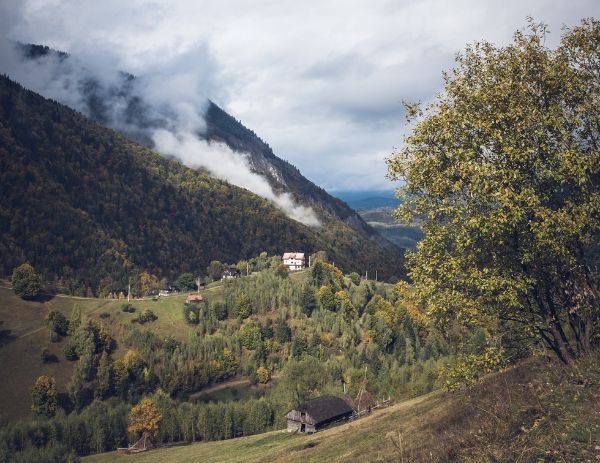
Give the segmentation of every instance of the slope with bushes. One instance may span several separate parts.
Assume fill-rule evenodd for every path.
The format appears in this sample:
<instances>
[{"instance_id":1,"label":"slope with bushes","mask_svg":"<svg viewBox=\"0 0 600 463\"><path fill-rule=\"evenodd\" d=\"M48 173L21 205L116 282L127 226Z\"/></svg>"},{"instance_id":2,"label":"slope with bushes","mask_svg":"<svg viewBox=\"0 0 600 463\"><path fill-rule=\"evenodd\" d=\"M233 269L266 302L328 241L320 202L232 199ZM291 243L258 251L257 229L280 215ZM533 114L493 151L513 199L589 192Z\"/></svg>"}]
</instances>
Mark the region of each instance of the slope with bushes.
<instances>
[{"instance_id":1,"label":"slope with bushes","mask_svg":"<svg viewBox=\"0 0 600 463\"><path fill-rule=\"evenodd\" d=\"M597 353L582 360L572 369L541 358L531 358L504 372L491 375L473 389L453 392L437 392L391 406L364 418L310 435L290 435L285 430L220 442L198 443L193 445L159 449L128 457L128 461L150 463L155 462L178 463L200 459L205 462L285 462L294 459L309 462L458 462L560 462L569 463L595 461L600 457L600 378L599 359ZM107 453L84 458L85 463L99 463L111 461L115 454Z\"/></svg>"}]
</instances>

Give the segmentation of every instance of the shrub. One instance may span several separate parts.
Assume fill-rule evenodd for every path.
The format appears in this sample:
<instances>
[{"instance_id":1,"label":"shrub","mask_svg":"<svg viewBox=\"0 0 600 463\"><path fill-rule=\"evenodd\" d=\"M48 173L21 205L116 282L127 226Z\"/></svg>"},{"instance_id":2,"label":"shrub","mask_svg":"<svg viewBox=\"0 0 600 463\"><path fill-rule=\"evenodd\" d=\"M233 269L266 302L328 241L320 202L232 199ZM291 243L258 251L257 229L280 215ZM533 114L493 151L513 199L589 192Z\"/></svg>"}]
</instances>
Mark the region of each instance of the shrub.
<instances>
[{"instance_id":1,"label":"shrub","mask_svg":"<svg viewBox=\"0 0 600 463\"><path fill-rule=\"evenodd\" d=\"M64 347L63 352L67 360L74 361L78 359L79 357L77 350L77 347L76 342L72 341L74 340L69 340L69 341Z\"/></svg>"},{"instance_id":2,"label":"shrub","mask_svg":"<svg viewBox=\"0 0 600 463\"><path fill-rule=\"evenodd\" d=\"M123 312L130 313L134 313L136 310L134 306L128 303L127 304L123 304L121 309Z\"/></svg>"},{"instance_id":3,"label":"shrub","mask_svg":"<svg viewBox=\"0 0 600 463\"><path fill-rule=\"evenodd\" d=\"M227 317L227 309L226 305L222 302L217 301L210 304L210 309L214 314L218 321L219 320L225 320Z\"/></svg>"},{"instance_id":4,"label":"shrub","mask_svg":"<svg viewBox=\"0 0 600 463\"><path fill-rule=\"evenodd\" d=\"M110 313L106 312L102 312L99 316L101 319L105 319L110 317Z\"/></svg>"},{"instance_id":5,"label":"shrub","mask_svg":"<svg viewBox=\"0 0 600 463\"><path fill-rule=\"evenodd\" d=\"M250 350L256 349L261 340L261 332L260 327L254 323L245 323L240 327L239 332L239 339L243 346Z\"/></svg>"},{"instance_id":6,"label":"shrub","mask_svg":"<svg viewBox=\"0 0 600 463\"><path fill-rule=\"evenodd\" d=\"M41 352L40 355L41 361L46 364L50 363L54 363L58 362L58 358L47 349L49 348L44 347Z\"/></svg>"},{"instance_id":7,"label":"shrub","mask_svg":"<svg viewBox=\"0 0 600 463\"><path fill-rule=\"evenodd\" d=\"M351 272L349 275L349 277L353 284L357 286L359 285L361 280L360 275L356 272Z\"/></svg>"},{"instance_id":8,"label":"shrub","mask_svg":"<svg viewBox=\"0 0 600 463\"><path fill-rule=\"evenodd\" d=\"M11 282L15 293L22 298L31 298L37 296L41 288L41 278L30 264L25 263L14 269Z\"/></svg>"},{"instance_id":9,"label":"shrub","mask_svg":"<svg viewBox=\"0 0 600 463\"><path fill-rule=\"evenodd\" d=\"M185 304L183 308L183 315L184 319L187 323L195 325L199 323L199 308L197 304Z\"/></svg>"},{"instance_id":10,"label":"shrub","mask_svg":"<svg viewBox=\"0 0 600 463\"><path fill-rule=\"evenodd\" d=\"M256 375L260 384L266 384L270 379L270 374L268 370L265 367L261 366L256 371Z\"/></svg>"},{"instance_id":11,"label":"shrub","mask_svg":"<svg viewBox=\"0 0 600 463\"><path fill-rule=\"evenodd\" d=\"M251 302L249 296L244 292L242 292L236 297L234 305L235 314L239 317L243 319L247 318L251 315L252 311Z\"/></svg>"},{"instance_id":12,"label":"shrub","mask_svg":"<svg viewBox=\"0 0 600 463\"><path fill-rule=\"evenodd\" d=\"M65 316L60 312L56 310L51 310L53 311L49 312L45 319L51 331L52 331L61 336L66 336L68 332L69 323Z\"/></svg>"},{"instance_id":13,"label":"shrub","mask_svg":"<svg viewBox=\"0 0 600 463\"><path fill-rule=\"evenodd\" d=\"M158 318L151 309L144 309L139 315L138 317L133 320L132 321L132 322L136 322L142 324L156 320Z\"/></svg>"},{"instance_id":14,"label":"shrub","mask_svg":"<svg viewBox=\"0 0 600 463\"><path fill-rule=\"evenodd\" d=\"M286 265L281 264L277 266L274 271L275 275L280 278L287 278L289 275Z\"/></svg>"},{"instance_id":15,"label":"shrub","mask_svg":"<svg viewBox=\"0 0 600 463\"><path fill-rule=\"evenodd\" d=\"M193 290L197 289L197 284L196 280L191 273L182 273L177 279L174 283L175 287L180 291L184 291Z\"/></svg>"}]
</instances>

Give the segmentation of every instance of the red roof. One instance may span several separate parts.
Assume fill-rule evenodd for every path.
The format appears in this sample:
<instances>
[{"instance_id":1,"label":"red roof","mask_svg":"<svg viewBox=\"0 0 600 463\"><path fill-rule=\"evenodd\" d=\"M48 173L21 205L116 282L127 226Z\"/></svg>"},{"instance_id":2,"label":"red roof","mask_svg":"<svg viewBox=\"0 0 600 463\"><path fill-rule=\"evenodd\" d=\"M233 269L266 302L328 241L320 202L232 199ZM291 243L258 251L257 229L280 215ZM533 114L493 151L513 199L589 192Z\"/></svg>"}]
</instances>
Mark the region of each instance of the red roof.
<instances>
[{"instance_id":1,"label":"red roof","mask_svg":"<svg viewBox=\"0 0 600 463\"><path fill-rule=\"evenodd\" d=\"M189 294L186 299L186 302L198 302L203 301L203 298L201 294Z\"/></svg>"}]
</instances>

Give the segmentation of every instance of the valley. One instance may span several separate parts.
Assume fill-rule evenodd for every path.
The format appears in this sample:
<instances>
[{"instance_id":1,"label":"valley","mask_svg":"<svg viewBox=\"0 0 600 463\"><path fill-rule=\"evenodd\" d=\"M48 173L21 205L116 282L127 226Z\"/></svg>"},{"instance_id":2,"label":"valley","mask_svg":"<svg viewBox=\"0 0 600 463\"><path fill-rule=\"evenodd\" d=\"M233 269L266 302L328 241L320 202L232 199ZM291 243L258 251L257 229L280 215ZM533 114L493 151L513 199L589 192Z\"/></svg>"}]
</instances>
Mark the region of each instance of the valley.
<instances>
[{"instance_id":1,"label":"valley","mask_svg":"<svg viewBox=\"0 0 600 463\"><path fill-rule=\"evenodd\" d=\"M419 240L424 236L420 225L416 224L407 225L400 222L392 216L394 209L387 207L380 207L373 209L365 209L358 212L364 220L384 237L397 246L404 249L414 250Z\"/></svg>"},{"instance_id":2,"label":"valley","mask_svg":"<svg viewBox=\"0 0 600 463\"><path fill-rule=\"evenodd\" d=\"M488 30L499 44L482 40L453 49L482 26L456 27L494 9L493 26L512 29L510 4L501 13L489 4L452 16L461 7L421 9L374 5L375 17L357 4L326 17L327 4L312 7L306 23L295 16L306 7L263 4L249 11L238 1L225 17L203 4L201 14L186 1L162 5L135 2L131 6L27 1L0 5L0 360L0 463L209 462L591 463L600 461L600 20L589 17L551 37L549 26L530 17L509 39L500 28ZM276 150L233 114L245 115L272 139ZM451 62L437 85L425 66ZM67 11L77 11L76 27L62 28ZM518 7L542 8L527 0ZM319 186L301 173L320 179Z\"/></svg>"}]
</instances>

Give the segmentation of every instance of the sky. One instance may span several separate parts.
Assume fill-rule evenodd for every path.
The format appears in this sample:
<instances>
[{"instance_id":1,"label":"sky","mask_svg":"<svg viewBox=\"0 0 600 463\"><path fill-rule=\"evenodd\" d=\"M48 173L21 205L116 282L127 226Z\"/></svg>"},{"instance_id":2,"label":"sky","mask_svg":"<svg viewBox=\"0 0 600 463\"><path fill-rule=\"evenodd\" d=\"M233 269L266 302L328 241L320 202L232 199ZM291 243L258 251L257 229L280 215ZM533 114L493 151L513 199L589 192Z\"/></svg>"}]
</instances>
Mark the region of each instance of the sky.
<instances>
[{"instance_id":1,"label":"sky","mask_svg":"<svg viewBox=\"0 0 600 463\"><path fill-rule=\"evenodd\" d=\"M0 0L0 28L8 39L41 44L70 53L93 65L98 72L108 68L121 69L136 75L151 76L155 88L161 88L163 99L172 96L197 102L208 97L254 131L273 148L276 155L294 164L306 177L329 191L390 189L395 186L386 177L385 159L399 146L410 127L405 126L402 101L431 101L442 88L442 71L452 69L456 53L475 41L484 40L500 45L510 42L513 32L526 26L528 15L550 26L549 46L558 42L562 25L575 26L583 17L600 17L600 0L506 0L338 1L236 0L204 1L182 0L159 1L133 0Z\"/></svg>"}]
</instances>

